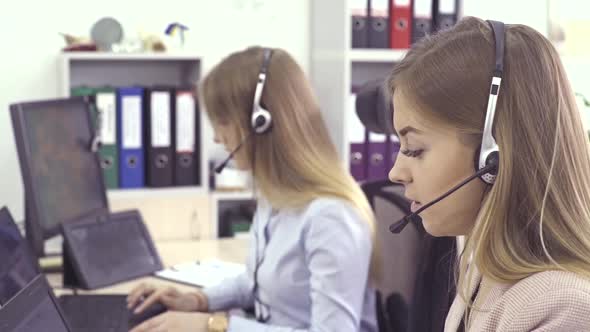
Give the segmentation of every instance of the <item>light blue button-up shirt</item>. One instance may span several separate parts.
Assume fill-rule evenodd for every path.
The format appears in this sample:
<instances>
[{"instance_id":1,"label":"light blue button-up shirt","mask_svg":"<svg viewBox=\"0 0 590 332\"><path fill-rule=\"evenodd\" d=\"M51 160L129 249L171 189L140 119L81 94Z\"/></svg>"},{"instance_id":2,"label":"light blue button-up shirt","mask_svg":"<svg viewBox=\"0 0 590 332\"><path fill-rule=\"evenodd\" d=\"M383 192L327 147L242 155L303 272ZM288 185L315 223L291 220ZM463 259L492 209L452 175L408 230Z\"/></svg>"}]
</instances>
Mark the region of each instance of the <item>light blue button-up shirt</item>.
<instances>
[{"instance_id":1,"label":"light blue button-up shirt","mask_svg":"<svg viewBox=\"0 0 590 332\"><path fill-rule=\"evenodd\" d=\"M377 331L375 307L375 290L369 286L368 276L372 247L369 224L363 221L351 204L343 200L327 198L313 200L305 209L276 211L260 199L251 230L252 239L248 256L245 273L233 279L226 280L218 286L204 289L211 311L256 307L257 314L268 315L269 320L265 323L237 316L230 316L228 332L258 331L275 332L297 331L366 332ZM259 262L257 298L262 305L256 305L253 293L253 277L257 257Z\"/></svg>"}]
</instances>

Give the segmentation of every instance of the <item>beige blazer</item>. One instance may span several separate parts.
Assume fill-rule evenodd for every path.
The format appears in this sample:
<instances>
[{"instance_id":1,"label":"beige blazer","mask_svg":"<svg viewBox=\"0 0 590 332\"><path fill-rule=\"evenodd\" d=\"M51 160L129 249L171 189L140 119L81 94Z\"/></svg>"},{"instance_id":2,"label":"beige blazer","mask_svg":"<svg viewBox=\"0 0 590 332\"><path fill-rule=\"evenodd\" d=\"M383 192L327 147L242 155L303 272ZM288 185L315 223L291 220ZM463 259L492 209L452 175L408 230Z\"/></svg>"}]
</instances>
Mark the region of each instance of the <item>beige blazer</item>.
<instances>
[{"instance_id":1,"label":"beige blazer","mask_svg":"<svg viewBox=\"0 0 590 332\"><path fill-rule=\"evenodd\" d=\"M570 272L551 271L535 274L512 285L493 285L483 302L478 301L479 310L473 311L468 332L485 331L562 331L567 332L590 331L590 281ZM456 332L463 317L466 304L461 297L457 296L454 301L447 316L444 332ZM481 275L476 271L468 293L470 298L481 281Z\"/></svg>"}]
</instances>

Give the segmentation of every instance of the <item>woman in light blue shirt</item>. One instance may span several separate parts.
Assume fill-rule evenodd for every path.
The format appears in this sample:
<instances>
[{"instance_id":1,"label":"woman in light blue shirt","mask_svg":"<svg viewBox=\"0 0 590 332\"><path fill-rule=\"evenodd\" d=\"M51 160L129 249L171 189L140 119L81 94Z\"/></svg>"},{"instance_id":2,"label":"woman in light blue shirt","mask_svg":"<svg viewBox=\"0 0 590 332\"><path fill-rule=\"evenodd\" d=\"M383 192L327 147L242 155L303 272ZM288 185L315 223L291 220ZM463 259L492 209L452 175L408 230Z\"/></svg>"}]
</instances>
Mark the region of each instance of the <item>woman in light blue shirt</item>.
<instances>
[{"instance_id":1,"label":"woman in light blue shirt","mask_svg":"<svg viewBox=\"0 0 590 332\"><path fill-rule=\"evenodd\" d=\"M162 302L171 310L146 322L132 331L331 331L335 332L376 331L375 294L372 284L379 270L372 211L364 195L339 158L324 123L315 97L303 71L285 50L253 47L228 56L209 73L200 85L200 100L215 130L215 141L224 145L239 168L252 172L258 196L258 204L251 230L252 240L245 273L218 286L190 293L181 293L173 288L157 289L148 285L141 285L129 295L129 306L133 307L143 296L147 299L137 309L143 309L156 301ZM256 320L225 314L211 314L207 312L224 312L236 308L254 308Z\"/></svg>"}]
</instances>

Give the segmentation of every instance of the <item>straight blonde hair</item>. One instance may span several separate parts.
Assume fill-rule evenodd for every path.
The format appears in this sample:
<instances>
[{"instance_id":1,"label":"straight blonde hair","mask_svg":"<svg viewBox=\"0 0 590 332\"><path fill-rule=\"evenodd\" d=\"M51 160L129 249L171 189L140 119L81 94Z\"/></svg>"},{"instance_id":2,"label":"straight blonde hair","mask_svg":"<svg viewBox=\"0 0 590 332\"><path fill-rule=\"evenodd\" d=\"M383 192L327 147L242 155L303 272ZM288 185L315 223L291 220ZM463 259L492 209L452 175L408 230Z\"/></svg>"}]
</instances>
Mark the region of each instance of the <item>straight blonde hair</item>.
<instances>
[{"instance_id":1,"label":"straight blonde hair","mask_svg":"<svg viewBox=\"0 0 590 332\"><path fill-rule=\"evenodd\" d=\"M470 286L472 269L468 267L470 260L484 276L500 283L514 283L536 273L552 270L566 270L590 279L590 157L588 141L575 100L557 51L547 39L533 29L523 25L506 25L504 62L505 68L494 123L493 134L499 146L500 162L497 180L488 190L473 228L467 236L458 271L458 291L470 309L472 305L466 293ZM419 42L395 68L389 79L390 93L398 86L416 106L416 111L426 119L455 129L465 137L463 141L476 147L480 144L495 54L494 37L490 26L479 18L466 17L453 27Z\"/></svg>"},{"instance_id":2,"label":"straight blonde hair","mask_svg":"<svg viewBox=\"0 0 590 332\"><path fill-rule=\"evenodd\" d=\"M275 208L300 208L320 197L334 197L348 201L357 209L359 214L369 225L372 231L373 251L371 262L371 276L373 280L379 275L379 252L375 234L374 217L372 210L363 192L340 160L324 123L318 104L305 74L293 58L283 49L273 49L267 73L266 82L260 102L272 115L272 129L266 134L253 136L240 152L250 162L255 184L265 199ZM231 54L219 64L205 77L200 86L202 100L209 118L213 123L230 124L237 132L237 137L244 137L251 132L250 119L256 83L263 57L263 47L251 47L245 50Z\"/></svg>"}]
</instances>

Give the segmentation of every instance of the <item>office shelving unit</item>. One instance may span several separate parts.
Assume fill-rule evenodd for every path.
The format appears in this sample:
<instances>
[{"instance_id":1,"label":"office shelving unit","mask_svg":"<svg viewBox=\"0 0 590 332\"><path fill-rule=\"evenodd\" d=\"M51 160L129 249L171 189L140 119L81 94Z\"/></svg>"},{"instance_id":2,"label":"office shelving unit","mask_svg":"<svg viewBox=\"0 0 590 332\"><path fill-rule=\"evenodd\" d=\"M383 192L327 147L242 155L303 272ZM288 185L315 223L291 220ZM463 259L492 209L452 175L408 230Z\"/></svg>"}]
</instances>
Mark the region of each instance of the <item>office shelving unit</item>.
<instances>
[{"instance_id":1,"label":"office shelving unit","mask_svg":"<svg viewBox=\"0 0 590 332\"><path fill-rule=\"evenodd\" d=\"M352 49L351 40L351 21L349 7L350 0L311 1L311 79L332 139L345 165L349 164L349 138L346 131L351 116L357 116L351 110L349 103L352 86L361 84L371 79L384 78L391 70L394 64L402 59L407 51L394 49Z\"/></svg>"},{"instance_id":2,"label":"office shelving unit","mask_svg":"<svg viewBox=\"0 0 590 332\"><path fill-rule=\"evenodd\" d=\"M315 90L318 96L321 108L332 138L345 165L349 165L349 136L346 131L351 117L356 116L351 110L350 100L351 88L362 84L370 80L386 77L391 71L396 63L402 60L408 50L390 49L352 49L351 18L350 6L354 0L323 0L321 1L311 1L311 43L310 47L311 55L311 79ZM463 17L462 1L458 1L457 6L458 17Z\"/></svg>"},{"instance_id":3,"label":"office shelving unit","mask_svg":"<svg viewBox=\"0 0 590 332\"><path fill-rule=\"evenodd\" d=\"M212 134L205 115L200 111L200 154L200 186L181 187L122 189L109 189L107 194L112 211L138 208L155 239L162 240L174 240L188 238L217 238L218 206L225 200L247 200L252 194L244 193L228 193L218 194L209 190L209 152L213 149ZM113 53L91 52L73 52L60 54L58 59L59 95L63 97L70 96L71 87L82 86L122 86L133 85L150 86L155 85L188 86L193 85L199 81L203 66L203 58L197 54L179 53Z\"/></svg>"},{"instance_id":4,"label":"office shelving unit","mask_svg":"<svg viewBox=\"0 0 590 332\"><path fill-rule=\"evenodd\" d=\"M69 97L71 88L79 86L113 86L113 87L134 85L149 86L165 85L170 86L187 86L194 85L199 79L203 60L198 55L184 54L152 53L114 53L92 52L72 52L61 54L59 59L60 95L64 97ZM109 190L109 195L113 194L115 197L141 195L157 193L178 194L184 194L190 192L203 192L207 185L207 164L204 152L201 152L200 160L201 164L200 185L188 188L184 187L128 189ZM203 131L199 130L201 134L200 141L205 142ZM199 123L203 123L204 118Z\"/></svg>"}]
</instances>

